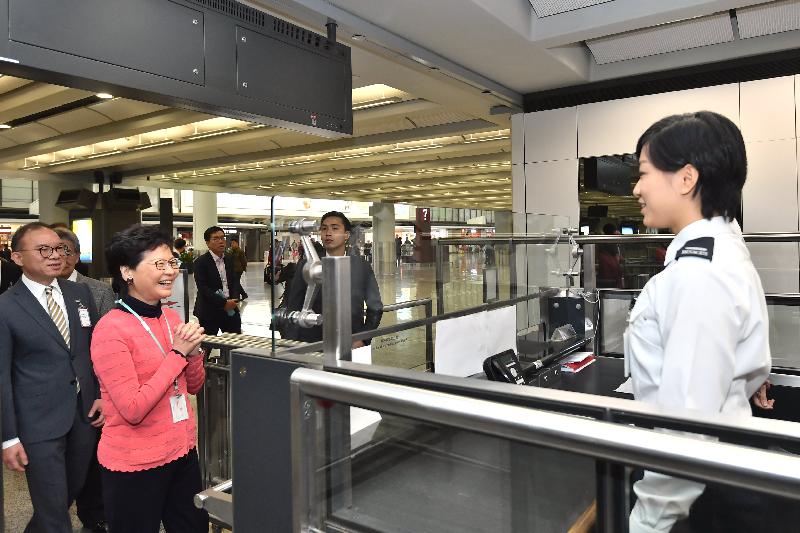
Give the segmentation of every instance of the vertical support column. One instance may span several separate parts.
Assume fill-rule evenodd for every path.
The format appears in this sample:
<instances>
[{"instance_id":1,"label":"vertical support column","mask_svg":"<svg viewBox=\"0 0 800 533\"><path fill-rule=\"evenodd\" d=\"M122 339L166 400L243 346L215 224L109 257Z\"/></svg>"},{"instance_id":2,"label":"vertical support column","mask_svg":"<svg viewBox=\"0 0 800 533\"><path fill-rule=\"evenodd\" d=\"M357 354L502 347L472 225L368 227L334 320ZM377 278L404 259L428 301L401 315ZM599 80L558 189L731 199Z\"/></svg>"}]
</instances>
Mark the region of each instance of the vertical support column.
<instances>
[{"instance_id":1,"label":"vertical support column","mask_svg":"<svg viewBox=\"0 0 800 533\"><path fill-rule=\"evenodd\" d=\"M47 224L59 223L69 224L69 211L56 206L59 195L63 190L68 189L81 188L83 184L70 185L61 183L46 181L38 181L38 188L39 214L39 220Z\"/></svg>"},{"instance_id":2,"label":"vertical support column","mask_svg":"<svg viewBox=\"0 0 800 533\"><path fill-rule=\"evenodd\" d=\"M193 245L196 256L207 251L207 247L203 238L203 233L207 228L218 224L217 207L217 193L213 192L197 191L193 191Z\"/></svg>"},{"instance_id":3,"label":"vertical support column","mask_svg":"<svg viewBox=\"0 0 800 533\"><path fill-rule=\"evenodd\" d=\"M393 275L396 271L396 253L394 235L396 223L394 205L393 203L376 202L371 206L373 242L372 248L373 268L376 274L381 275Z\"/></svg>"},{"instance_id":4,"label":"vertical support column","mask_svg":"<svg viewBox=\"0 0 800 533\"><path fill-rule=\"evenodd\" d=\"M350 257L346 256L326 257L322 258L323 324L323 351L326 365L335 365L337 360L351 361L352 337Z\"/></svg>"}]
</instances>

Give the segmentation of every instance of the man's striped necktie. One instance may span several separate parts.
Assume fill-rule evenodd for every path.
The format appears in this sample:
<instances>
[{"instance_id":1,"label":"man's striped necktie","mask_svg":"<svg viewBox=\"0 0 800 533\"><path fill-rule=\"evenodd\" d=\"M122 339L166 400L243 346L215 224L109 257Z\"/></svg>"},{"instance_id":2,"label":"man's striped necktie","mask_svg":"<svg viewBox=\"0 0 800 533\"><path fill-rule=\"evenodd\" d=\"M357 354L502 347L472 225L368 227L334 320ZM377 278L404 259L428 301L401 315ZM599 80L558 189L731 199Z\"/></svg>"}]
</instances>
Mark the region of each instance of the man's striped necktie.
<instances>
[{"instance_id":1,"label":"man's striped necktie","mask_svg":"<svg viewBox=\"0 0 800 533\"><path fill-rule=\"evenodd\" d=\"M53 292L53 287L49 286L45 288L45 290L48 310L51 317L64 340L67 346L70 346L70 335L66 320L63 312L59 305L55 301L52 294Z\"/></svg>"}]
</instances>

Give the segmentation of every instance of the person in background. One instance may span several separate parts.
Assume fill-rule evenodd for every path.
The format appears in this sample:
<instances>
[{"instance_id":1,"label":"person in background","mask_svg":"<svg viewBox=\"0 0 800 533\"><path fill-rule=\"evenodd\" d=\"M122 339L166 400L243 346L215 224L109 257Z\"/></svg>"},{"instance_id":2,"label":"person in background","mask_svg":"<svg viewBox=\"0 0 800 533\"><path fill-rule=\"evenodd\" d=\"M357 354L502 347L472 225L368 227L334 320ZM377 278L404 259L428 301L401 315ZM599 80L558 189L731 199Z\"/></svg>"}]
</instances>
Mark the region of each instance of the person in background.
<instances>
[{"instance_id":1,"label":"person in background","mask_svg":"<svg viewBox=\"0 0 800 533\"><path fill-rule=\"evenodd\" d=\"M400 236L395 236L395 242L396 262L397 266L400 266L402 261L402 244L403 246L402 240Z\"/></svg>"},{"instance_id":2,"label":"person in background","mask_svg":"<svg viewBox=\"0 0 800 533\"><path fill-rule=\"evenodd\" d=\"M171 294L172 284L178 275L178 260L172 256L171 240L155 226L136 225L114 235L106 247L108 269L121 296L116 308L104 316L97 325L92 342L91 353L106 408L107 419L98 448L98 458L101 465L105 507L111 533L157 533L162 522L168 533L208 533L208 514L193 505L194 494L203 490L196 447L196 421L187 395L200 392L205 379L201 341L204 329L196 323L183 323L175 310L161 307L160 302Z\"/></svg>"},{"instance_id":3,"label":"person in background","mask_svg":"<svg viewBox=\"0 0 800 533\"><path fill-rule=\"evenodd\" d=\"M2 249L0 252L0 258L1 258L7 261L11 261L11 251L7 243L2 245Z\"/></svg>"},{"instance_id":4,"label":"person in background","mask_svg":"<svg viewBox=\"0 0 800 533\"><path fill-rule=\"evenodd\" d=\"M630 314L625 339L625 357L629 362L635 400L660 407L693 409L706 414L751 417L751 397L761 408L772 408L764 393L771 366L767 307L762 285L735 217L740 211L747 166L744 141L738 127L723 115L704 111L666 117L648 127L637 143L640 177L633 191L641 207L645 227L670 228L675 235L666 252L665 269L647 281ZM629 518L630 533L669 532L677 522L687 517L692 532L779 531L787 524L770 526L771 513L766 512L757 493L716 485L708 485L649 471L632 487L638 499Z\"/></svg>"},{"instance_id":5,"label":"person in background","mask_svg":"<svg viewBox=\"0 0 800 533\"><path fill-rule=\"evenodd\" d=\"M377 328L380 322L383 307L377 281L370 265L361 256L350 256L352 334ZM346 244L350 236L351 223L345 215L335 210L322 215L320 226L320 233L323 242L324 254L319 254L320 258L324 256L344 256L346 252ZM286 306L289 311L302 310L307 284L301 273L306 260L302 259L297 265L297 272L288 291ZM322 327L301 328L295 324L289 324L286 329L286 338L308 342L314 342L322 339ZM316 313L322 313L322 297L320 291L311 306ZM369 343L369 341L356 341L351 344L354 349Z\"/></svg>"},{"instance_id":6,"label":"person in background","mask_svg":"<svg viewBox=\"0 0 800 533\"><path fill-rule=\"evenodd\" d=\"M623 275L621 261L621 255L619 246L615 244L599 244L597 248L598 274L597 285L600 288L623 288ZM620 233L615 225L611 223L608 223L603 226L603 235L619 235Z\"/></svg>"},{"instance_id":7,"label":"person in background","mask_svg":"<svg viewBox=\"0 0 800 533\"><path fill-rule=\"evenodd\" d=\"M177 238L174 242L174 249L173 256L179 259L181 269L187 269L190 274L193 272L193 262L194 260L193 253L187 249L187 243L185 239L181 238Z\"/></svg>"},{"instance_id":8,"label":"person in background","mask_svg":"<svg viewBox=\"0 0 800 533\"><path fill-rule=\"evenodd\" d=\"M247 271L247 260L245 252L239 245L238 239L232 237L230 244L229 254L232 258L238 286L240 287L240 294L236 296L243 300L247 299L248 295L241 284L242 275Z\"/></svg>"},{"instance_id":9,"label":"person in background","mask_svg":"<svg viewBox=\"0 0 800 533\"><path fill-rule=\"evenodd\" d=\"M219 331L231 333L241 333L241 318L237 304L237 300L241 292L234 268L232 258L225 256L225 233L219 226L212 226L205 230L204 237L209 251L197 258L194 263L194 277L197 289L196 299L193 313L199 320L207 335L216 335Z\"/></svg>"},{"instance_id":10,"label":"person in background","mask_svg":"<svg viewBox=\"0 0 800 533\"><path fill-rule=\"evenodd\" d=\"M75 268L80 252L80 244L78 238L72 231L59 227L54 230L59 237L67 252L64 263L64 267L58 277L87 285L91 291L100 319L114 307L115 295L110 285L78 273ZM77 514L85 528L94 533L101 533L107 531L102 495L102 485L100 469L97 459L97 440L95 440L92 457L84 487L76 499ZM96 439L99 439L99 429L95 429Z\"/></svg>"},{"instance_id":11,"label":"person in background","mask_svg":"<svg viewBox=\"0 0 800 533\"><path fill-rule=\"evenodd\" d=\"M89 352L93 329L98 317L91 291L87 286L59 278L68 252L57 234L43 223L33 222L20 227L12 238L12 260L22 268L22 279L0 297L0 388L2 412L2 434L3 462L9 470L25 472L34 513L25 531L32 532L73 532L68 508L82 489L96 441L96 428L104 424L104 405L100 399Z\"/></svg>"},{"instance_id":12,"label":"person in background","mask_svg":"<svg viewBox=\"0 0 800 533\"><path fill-rule=\"evenodd\" d=\"M13 262L0 258L0 294L4 293L9 288L17 281L20 279L22 272L20 268Z\"/></svg>"}]
</instances>

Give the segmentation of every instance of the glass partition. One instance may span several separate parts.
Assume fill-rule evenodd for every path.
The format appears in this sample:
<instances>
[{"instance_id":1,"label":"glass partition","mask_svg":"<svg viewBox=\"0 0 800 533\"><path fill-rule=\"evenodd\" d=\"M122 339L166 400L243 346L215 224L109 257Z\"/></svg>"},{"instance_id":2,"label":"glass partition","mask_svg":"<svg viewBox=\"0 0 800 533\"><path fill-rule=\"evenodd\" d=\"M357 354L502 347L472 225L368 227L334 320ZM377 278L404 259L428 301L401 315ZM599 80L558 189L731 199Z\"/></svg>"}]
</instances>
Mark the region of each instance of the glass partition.
<instances>
[{"instance_id":1,"label":"glass partition","mask_svg":"<svg viewBox=\"0 0 800 533\"><path fill-rule=\"evenodd\" d=\"M561 406L569 415L522 406L514 401L500 403L312 370L299 370L292 376L295 530L392 532L396 531L555 532L573 531L626 532L635 492L678 486L696 502L681 527L701 527L692 531L739 531L742 523L758 531L781 531L800 520L800 458L782 450L793 449L800 435L792 424L769 421L714 419L682 412L651 411L632 402L611 400L606 409L597 404L598 414L609 421L591 420L588 411ZM561 402L544 394L539 400L553 408ZM651 509L640 508L635 515L659 514ZM673 430L652 429L663 425Z\"/></svg>"}]
</instances>

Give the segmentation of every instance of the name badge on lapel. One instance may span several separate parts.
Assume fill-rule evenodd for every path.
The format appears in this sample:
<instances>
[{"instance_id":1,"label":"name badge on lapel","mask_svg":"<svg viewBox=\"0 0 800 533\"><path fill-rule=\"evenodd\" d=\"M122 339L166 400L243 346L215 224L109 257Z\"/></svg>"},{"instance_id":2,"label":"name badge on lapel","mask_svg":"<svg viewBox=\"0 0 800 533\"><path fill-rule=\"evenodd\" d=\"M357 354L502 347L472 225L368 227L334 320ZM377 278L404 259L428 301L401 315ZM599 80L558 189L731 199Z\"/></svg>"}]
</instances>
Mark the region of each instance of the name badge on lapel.
<instances>
[{"instance_id":1,"label":"name badge on lapel","mask_svg":"<svg viewBox=\"0 0 800 533\"><path fill-rule=\"evenodd\" d=\"M88 328L92 326L89 311L87 307L79 300L75 300L78 305L78 313L81 325L84 328Z\"/></svg>"}]
</instances>

